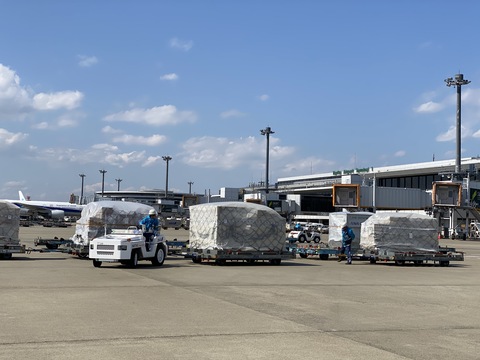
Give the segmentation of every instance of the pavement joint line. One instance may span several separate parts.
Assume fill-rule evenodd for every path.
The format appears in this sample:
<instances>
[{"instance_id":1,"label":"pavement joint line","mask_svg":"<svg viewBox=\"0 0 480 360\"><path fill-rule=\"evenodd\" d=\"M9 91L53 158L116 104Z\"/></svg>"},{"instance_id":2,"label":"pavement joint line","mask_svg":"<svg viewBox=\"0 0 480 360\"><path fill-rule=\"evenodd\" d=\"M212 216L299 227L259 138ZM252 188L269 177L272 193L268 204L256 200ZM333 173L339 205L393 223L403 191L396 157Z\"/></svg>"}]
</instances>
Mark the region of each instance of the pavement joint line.
<instances>
[{"instance_id":1,"label":"pavement joint line","mask_svg":"<svg viewBox=\"0 0 480 360\"><path fill-rule=\"evenodd\" d=\"M46 345L62 343L75 344L90 343L119 342L124 341L137 341L150 340L198 338L223 337L236 337L241 336L245 337L255 335L267 335L304 334L343 334L389 332L393 333L400 332L423 331L430 331L443 332L449 330L479 330L480 326L454 326L452 327L435 327L388 329L383 328L375 329L348 329L344 330L332 329L324 330L316 329L301 331L267 331L255 332L233 333L190 334L168 335L156 335L132 337L109 337L90 339L73 339L34 341L8 342L0 342L0 346L36 345Z\"/></svg>"}]
</instances>

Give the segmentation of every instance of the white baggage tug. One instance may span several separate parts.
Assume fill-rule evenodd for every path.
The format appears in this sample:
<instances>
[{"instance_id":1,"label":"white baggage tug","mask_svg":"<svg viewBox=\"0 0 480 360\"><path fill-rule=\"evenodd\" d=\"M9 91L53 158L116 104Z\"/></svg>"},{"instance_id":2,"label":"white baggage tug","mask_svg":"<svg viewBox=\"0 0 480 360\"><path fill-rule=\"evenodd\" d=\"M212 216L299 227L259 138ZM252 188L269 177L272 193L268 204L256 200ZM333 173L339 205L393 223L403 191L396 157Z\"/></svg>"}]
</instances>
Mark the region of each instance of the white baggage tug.
<instances>
[{"instance_id":1,"label":"white baggage tug","mask_svg":"<svg viewBox=\"0 0 480 360\"><path fill-rule=\"evenodd\" d=\"M90 242L89 251L89 257L93 262L93 266L100 267L103 262L118 262L133 268L137 267L139 260L150 260L154 266L159 266L163 265L168 249L167 245L162 235L158 234L154 236L147 246L142 230L137 229L137 227L132 226L126 229L112 229L111 233L100 237L95 238Z\"/></svg>"}]
</instances>

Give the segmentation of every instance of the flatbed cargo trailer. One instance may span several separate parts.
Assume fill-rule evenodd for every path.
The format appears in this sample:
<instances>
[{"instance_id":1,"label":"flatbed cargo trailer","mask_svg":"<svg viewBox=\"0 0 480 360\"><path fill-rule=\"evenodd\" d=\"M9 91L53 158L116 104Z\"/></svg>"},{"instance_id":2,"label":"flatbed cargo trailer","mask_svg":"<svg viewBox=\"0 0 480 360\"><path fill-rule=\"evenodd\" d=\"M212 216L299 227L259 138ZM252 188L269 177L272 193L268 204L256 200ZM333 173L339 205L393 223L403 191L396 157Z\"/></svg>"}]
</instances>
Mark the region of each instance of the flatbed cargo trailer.
<instances>
[{"instance_id":1,"label":"flatbed cargo trailer","mask_svg":"<svg viewBox=\"0 0 480 360\"><path fill-rule=\"evenodd\" d=\"M291 251L295 251L301 258L307 258L310 256L319 256L320 260L327 260L331 257L339 257L341 254L341 248L330 247L323 243L311 245L299 244L291 244L287 245ZM352 258L359 260L369 260L360 250L352 254Z\"/></svg>"},{"instance_id":2,"label":"flatbed cargo trailer","mask_svg":"<svg viewBox=\"0 0 480 360\"><path fill-rule=\"evenodd\" d=\"M217 249L192 249L187 253L194 263L213 262L218 265L223 265L228 261L240 261L250 263L252 264L258 261L267 261L273 265L280 265L282 260L293 259L295 258L295 253L289 252L288 250L282 251L271 251L267 250L263 251L258 250L238 249L223 249L225 250Z\"/></svg>"},{"instance_id":3,"label":"flatbed cargo trailer","mask_svg":"<svg viewBox=\"0 0 480 360\"><path fill-rule=\"evenodd\" d=\"M439 247L438 251L434 252L410 251L404 252L385 249L375 251L375 253L367 255L369 257L370 263L374 264L378 261L382 261L386 262L390 261L394 261L396 265L403 265L408 262L410 262L416 265L427 264L430 262L442 266L449 266L451 261L464 261L464 253L458 251L454 248L444 247Z\"/></svg>"},{"instance_id":4,"label":"flatbed cargo trailer","mask_svg":"<svg viewBox=\"0 0 480 360\"><path fill-rule=\"evenodd\" d=\"M184 241L179 241L175 239L172 241L166 241L166 243L168 247L168 255L182 255L186 256L188 251L188 246L189 242L188 240Z\"/></svg>"},{"instance_id":5,"label":"flatbed cargo trailer","mask_svg":"<svg viewBox=\"0 0 480 360\"><path fill-rule=\"evenodd\" d=\"M59 246L69 246L73 244L73 241L70 239L59 238L57 237L44 239L44 238L39 237L35 239L34 240L34 245L37 246L44 246L48 249L51 250L55 250L59 248Z\"/></svg>"},{"instance_id":6,"label":"flatbed cargo trailer","mask_svg":"<svg viewBox=\"0 0 480 360\"><path fill-rule=\"evenodd\" d=\"M18 242L1 241L0 246L0 259L4 259L6 260L11 259L14 253L25 253L25 245L22 245Z\"/></svg>"}]
</instances>

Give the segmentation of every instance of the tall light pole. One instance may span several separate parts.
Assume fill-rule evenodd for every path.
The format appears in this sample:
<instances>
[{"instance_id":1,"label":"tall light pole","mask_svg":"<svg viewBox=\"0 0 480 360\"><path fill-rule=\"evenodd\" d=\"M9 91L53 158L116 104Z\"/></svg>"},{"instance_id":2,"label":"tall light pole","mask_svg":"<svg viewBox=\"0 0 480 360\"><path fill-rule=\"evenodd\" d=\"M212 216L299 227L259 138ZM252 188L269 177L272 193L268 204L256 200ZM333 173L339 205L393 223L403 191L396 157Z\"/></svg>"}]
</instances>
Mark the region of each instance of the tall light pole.
<instances>
[{"instance_id":1,"label":"tall light pole","mask_svg":"<svg viewBox=\"0 0 480 360\"><path fill-rule=\"evenodd\" d=\"M169 197L168 196L168 185L169 167L169 161L172 160L172 157L168 156L162 156L162 158L165 162L166 160L166 177L165 194L165 198Z\"/></svg>"},{"instance_id":2,"label":"tall light pole","mask_svg":"<svg viewBox=\"0 0 480 360\"><path fill-rule=\"evenodd\" d=\"M83 174L79 174L79 176L80 176L82 180L81 181L81 189L80 200L80 204L83 204L84 187L84 179L86 175L82 173Z\"/></svg>"},{"instance_id":3,"label":"tall light pole","mask_svg":"<svg viewBox=\"0 0 480 360\"><path fill-rule=\"evenodd\" d=\"M455 174L461 174L461 89L462 85L468 85L471 81L464 79L463 74L456 74L454 79L451 77L444 80L448 87L453 86L457 88L457 98L456 121L456 151Z\"/></svg>"},{"instance_id":4,"label":"tall light pole","mask_svg":"<svg viewBox=\"0 0 480 360\"><path fill-rule=\"evenodd\" d=\"M108 171L104 170L99 170L99 171L102 175L102 198L104 195L104 185L105 173Z\"/></svg>"},{"instance_id":5,"label":"tall light pole","mask_svg":"<svg viewBox=\"0 0 480 360\"><path fill-rule=\"evenodd\" d=\"M117 183L117 191L120 191L120 182L124 179L115 179L115 180Z\"/></svg>"},{"instance_id":6,"label":"tall light pole","mask_svg":"<svg viewBox=\"0 0 480 360\"><path fill-rule=\"evenodd\" d=\"M189 194L191 194L191 188L194 183L195 182L190 181L188 182L189 188Z\"/></svg>"},{"instance_id":7,"label":"tall light pole","mask_svg":"<svg viewBox=\"0 0 480 360\"><path fill-rule=\"evenodd\" d=\"M269 136L275 132L273 131L272 131L270 127L266 127L265 129L260 130L261 135L266 135L266 169L265 186L266 190L265 190L268 195L269 191Z\"/></svg>"}]
</instances>

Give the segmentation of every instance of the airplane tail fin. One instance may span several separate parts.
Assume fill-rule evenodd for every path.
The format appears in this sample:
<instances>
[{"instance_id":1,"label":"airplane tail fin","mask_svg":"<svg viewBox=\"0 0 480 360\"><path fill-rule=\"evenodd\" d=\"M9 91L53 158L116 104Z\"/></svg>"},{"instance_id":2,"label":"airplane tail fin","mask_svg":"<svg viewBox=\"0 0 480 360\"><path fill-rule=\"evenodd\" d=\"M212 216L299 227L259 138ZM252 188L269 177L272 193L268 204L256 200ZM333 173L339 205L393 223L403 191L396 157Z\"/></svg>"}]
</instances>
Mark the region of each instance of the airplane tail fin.
<instances>
[{"instance_id":1,"label":"airplane tail fin","mask_svg":"<svg viewBox=\"0 0 480 360\"><path fill-rule=\"evenodd\" d=\"M19 193L19 200L22 201L26 201L25 197L24 196L22 191L17 192Z\"/></svg>"}]
</instances>

